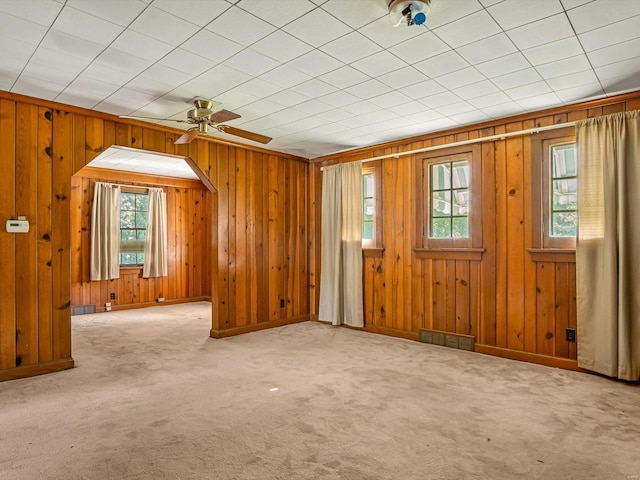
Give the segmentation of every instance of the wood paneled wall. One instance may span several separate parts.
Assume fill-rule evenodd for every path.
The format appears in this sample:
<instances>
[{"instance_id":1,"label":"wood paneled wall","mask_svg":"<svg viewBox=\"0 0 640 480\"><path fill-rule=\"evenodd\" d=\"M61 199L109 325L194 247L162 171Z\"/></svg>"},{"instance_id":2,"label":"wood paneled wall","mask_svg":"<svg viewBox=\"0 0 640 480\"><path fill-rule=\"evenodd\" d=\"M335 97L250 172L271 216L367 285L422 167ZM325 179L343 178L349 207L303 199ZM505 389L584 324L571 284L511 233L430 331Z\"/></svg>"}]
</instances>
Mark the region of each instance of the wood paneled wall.
<instances>
[{"instance_id":1,"label":"wood paneled wall","mask_svg":"<svg viewBox=\"0 0 640 480\"><path fill-rule=\"evenodd\" d=\"M212 322L211 336L223 336L307 319L309 314L307 272L307 195L308 164L304 159L254 148L200 138L188 145L175 146L173 142L179 134L172 130L0 91L0 252L0 381L72 367L70 315L71 309L71 178L109 145L116 145L187 156L200 172L203 182L213 184L218 190L211 197L210 207L214 221L211 232L212 247L208 267L211 272ZM4 229L5 220L24 214L32 225L29 234L9 234Z\"/></svg>"},{"instance_id":2,"label":"wood paneled wall","mask_svg":"<svg viewBox=\"0 0 640 480\"><path fill-rule=\"evenodd\" d=\"M482 161L482 254L469 255L458 252L426 252L418 249L416 207L424 194L416 188L416 178L422 174L415 154L382 160L382 238L378 249L365 251L363 264L365 330L414 339L418 339L418 329L425 328L476 336L476 351L569 368L576 368L576 344L565 341L566 327L576 327L575 254L533 252L533 226L532 190L536 182L532 177L531 139L529 135L481 143ZM621 111L640 108L640 92L615 98L549 111L543 114L517 117L507 123L498 122L391 143L387 145L314 160L310 172L310 226L315 227L310 243L310 300L313 319L317 316L320 270L321 166L357 160L570 121Z\"/></svg>"},{"instance_id":3,"label":"wood paneled wall","mask_svg":"<svg viewBox=\"0 0 640 480\"><path fill-rule=\"evenodd\" d=\"M114 309L147 306L155 303L158 297L163 297L167 303L186 301L210 300L211 290L209 262L211 251L211 194L200 180L194 181L86 167L72 177L71 205L72 209L71 225L72 231L72 272L71 305L95 305L97 311L104 311L105 303L109 301ZM90 281L90 253L91 221L94 187L96 181L110 182L139 187L162 187L166 193L167 203L168 275L160 278L142 278L142 267L121 268L119 279L100 281ZM110 298L111 293L115 293L115 300Z\"/></svg>"}]
</instances>

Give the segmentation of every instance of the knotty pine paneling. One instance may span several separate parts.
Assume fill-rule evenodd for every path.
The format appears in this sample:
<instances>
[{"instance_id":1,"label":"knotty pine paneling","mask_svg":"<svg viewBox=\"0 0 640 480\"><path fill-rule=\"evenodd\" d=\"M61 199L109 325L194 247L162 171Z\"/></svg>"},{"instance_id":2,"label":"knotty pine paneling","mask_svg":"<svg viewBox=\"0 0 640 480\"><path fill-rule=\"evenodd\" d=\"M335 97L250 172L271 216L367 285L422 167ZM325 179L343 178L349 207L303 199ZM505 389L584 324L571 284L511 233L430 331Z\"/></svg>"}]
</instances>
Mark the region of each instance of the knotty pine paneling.
<instances>
[{"instance_id":1,"label":"knotty pine paneling","mask_svg":"<svg viewBox=\"0 0 640 480\"><path fill-rule=\"evenodd\" d=\"M415 254L420 220L416 217L416 206L424 194L418 190L420 172L414 155L382 159L382 238L378 245L379 250L365 252L363 262L365 330L417 339L419 327L474 335L480 351L561 366L575 367L577 344L565 342L565 329L576 327L575 263L562 256L534 260L527 249L533 248L532 161L530 135L481 143L482 256L480 260L461 259L456 253L438 254L437 258L424 258L424 253ZM358 160L431 146L581 119L604 114L640 108L640 92L596 103L586 104L479 125L358 150L313 161L309 173L310 224L316 232L310 238L310 279L320 279L320 245L322 166ZM310 281L311 318L317 318L319 286Z\"/></svg>"},{"instance_id":2,"label":"knotty pine paneling","mask_svg":"<svg viewBox=\"0 0 640 480\"><path fill-rule=\"evenodd\" d=\"M153 304L158 297L164 297L167 302L209 298L211 286L207 252L211 247L210 193L201 182L116 171L108 171L86 167L72 177L72 267L71 306L94 304L98 311L103 311L106 302L110 302L114 308L122 308ZM165 190L167 197L168 276L160 279L142 277L141 268L129 267L121 269L120 279L97 281L90 281L90 244L91 216L95 182L112 182L135 187L160 187ZM111 292L116 294L115 300L110 299Z\"/></svg>"},{"instance_id":3,"label":"knotty pine paneling","mask_svg":"<svg viewBox=\"0 0 640 480\"><path fill-rule=\"evenodd\" d=\"M110 292L116 290L116 304L133 304L163 296L168 299L212 297L212 336L224 336L308 319L309 310L308 263L308 163L302 158L200 137L189 145L174 146L178 134L174 130L0 91L0 225L19 215L26 215L32 226L27 235L8 234L0 227L0 381L73 367L71 348L71 302L103 305ZM72 191L72 176L112 144L190 157L202 180L213 192L180 188L173 193L170 220L175 237L171 254L176 258L169 277L142 282L137 273L124 272L117 286L88 281L88 252L79 246L88 244L89 231L81 226L90 207L86 201L71 205L91 183L89 179L75 179Z\"/></svg>"}]
</instances>

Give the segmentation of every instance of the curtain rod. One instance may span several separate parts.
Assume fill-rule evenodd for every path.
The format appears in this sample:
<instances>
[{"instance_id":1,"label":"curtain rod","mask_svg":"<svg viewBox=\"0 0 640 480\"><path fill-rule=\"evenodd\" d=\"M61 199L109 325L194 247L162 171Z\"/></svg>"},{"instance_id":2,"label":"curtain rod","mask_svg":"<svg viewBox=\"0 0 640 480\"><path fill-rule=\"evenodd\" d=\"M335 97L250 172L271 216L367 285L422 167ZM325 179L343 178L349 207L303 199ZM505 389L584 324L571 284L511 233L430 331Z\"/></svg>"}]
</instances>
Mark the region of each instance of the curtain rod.
<instances>
[{"instance_id":1,"label":"curtain rod","mask_svg":"<svg viewBox=\"0 0 640 480\"><path fill-rule=\"evenodd\" d=\"M153 187L137 186L139 185L124 184L99 181L99 180L94 183L99 183L111 186L112 187L125 187L144 190L148 190Z\"/></svg>"},{"instance_id":2,"label":"curtain rod","mask_svg":"<svg viewBox=\"0 0 640 480\"><path fill-rule=\"evenodd\" d=\"M534 134L542 131L553 130L573 126L577 123L573 121L546 126L532 128L518 131L499 134L467 140L459 141L446 144L433 146L402 152L384 155L360 160L363 163L389 158L398 158L401 156L408 155L447 148L494 140L503 140L509 137L526 135L527 134ZM324 170L325 167L321 167L321 171Z\"/></svg>"}]
</instances>

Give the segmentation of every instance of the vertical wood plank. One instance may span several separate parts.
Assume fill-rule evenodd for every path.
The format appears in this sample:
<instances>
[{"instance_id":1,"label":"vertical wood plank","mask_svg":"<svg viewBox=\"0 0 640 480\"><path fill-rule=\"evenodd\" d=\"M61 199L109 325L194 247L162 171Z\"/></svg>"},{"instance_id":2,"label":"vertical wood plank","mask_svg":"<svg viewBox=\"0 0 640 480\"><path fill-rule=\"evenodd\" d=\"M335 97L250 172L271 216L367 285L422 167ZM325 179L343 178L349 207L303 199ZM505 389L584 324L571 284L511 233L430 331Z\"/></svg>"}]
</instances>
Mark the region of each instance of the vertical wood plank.
<instances>
[{"instance_id":1,"label":"vertical wood plank","mask_svg":"<svg viewBox=\"0 0 640 480\"><path fill-rule=\"evenodd\" d=\"M555 272L553 263L538 263L537 268L537 353L549 355L553 355L555 342L554 338L555 334L555 330L554 326L555 320Z\"/></svg>"},{"instance_id":2,"label":"vertical wood plank","mask_svg":"<svg viewBox=\"0 0 640 480\"><path fill-rule=\"evenodd\" d=\"M469 261L461 260L455 262L455 333L469 335L470 293L470 288Z\"/></svg>"},{"instance_id":3,"label":"vertical wood plank","mask_svg":"<svg viewBox=\"0 0 640 480\"><path fill-rule=\"evenodd\" d=\"M482 285L481 312L479 334L479 343L490 345L496 345L496 305L495 301L496 285L496 204L495 143L482 144L483 206L483 240L486 251L483 256L481 265L482 279Z\"/></svg>"},{"instance_id":4,"label":"vertical wood plank","mask_svg":"<svg viewBox=\"0 0 640 480\"><path fill-rule=\"evenodd\" d=\"M496 345L500 347L507 347L507 315L508 268L507 259L508 250L507 200L506 155L506 148L505 141L495 141L496 148L495 159L496 191L495 195L496 201L495 217L496 233L496 289L495 300L496 308ZM496 134L502 133L496 129Z\"/></svg>"},{"instance_id":5,"label":"vertical wood plank","mask_svg":"<svg viewBox=\"0 0 640 480\"><path fill-rule=\"evenodd\" d=\"M568 327L571 328L577 329L576 299L576 264L571 262L568 266ZM569 345L569 358L573 359L577 359L577 346L576 342L571 342Z\"/></svg>"},{"instance_id":6,"label":"vertical wood plank","mask_svg":"<svg viewBox=\"0 0 640 480\"><path fill-rule=\"evenodd\" d=\"M446 331L447 327L447 269L446 260L432 260L433 274L433 285L432 289L433 293L433 309L433 330Z\"/></svg>"}]
</instances>

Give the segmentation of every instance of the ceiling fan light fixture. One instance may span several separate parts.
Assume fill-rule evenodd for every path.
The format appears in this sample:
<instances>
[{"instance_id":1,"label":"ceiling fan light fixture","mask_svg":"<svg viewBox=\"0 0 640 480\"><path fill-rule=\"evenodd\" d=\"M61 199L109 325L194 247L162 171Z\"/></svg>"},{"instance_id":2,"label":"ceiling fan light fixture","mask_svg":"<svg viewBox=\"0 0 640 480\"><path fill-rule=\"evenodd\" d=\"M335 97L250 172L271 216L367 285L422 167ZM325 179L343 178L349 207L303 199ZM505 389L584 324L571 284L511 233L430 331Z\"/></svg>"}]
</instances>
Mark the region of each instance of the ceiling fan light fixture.
<instances>
[{"instance_id":1,"label":"ceiling fan light fixture","mask_svg":"<svg viewBox=\"0 0 640 480\"><path fill-rule=\"evenodd\" d=\"M408 26L425 24L430 10L431 0L388 0L389 18L393 26L396 27L404 23Z\"/></svg>"},{"instance_id":2,"label":"ceiling fan light fixture","mask_svg":"<svg viewBox=\"0 0 640 480\"><path fill-rule=\"evenodd\" d=\"M198 129L199 133L201 133L206 134L208 131L208 123L204 122L200 122L199 124L198 122Z\"/></svg>"}]
</instances>

